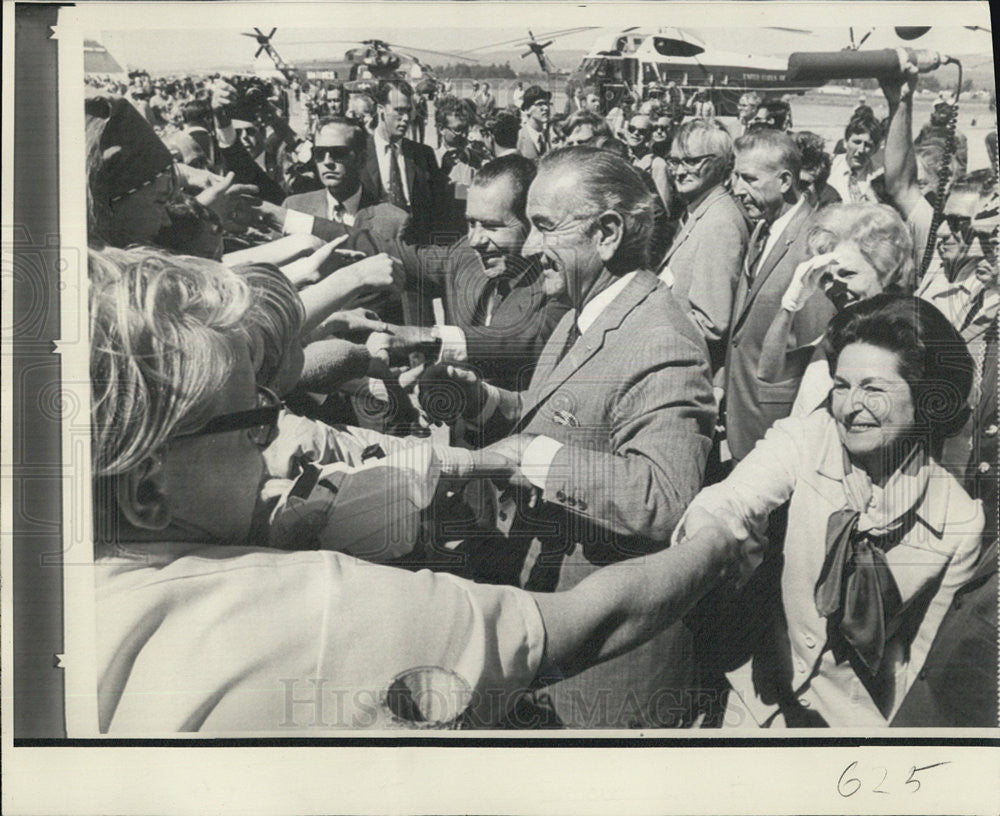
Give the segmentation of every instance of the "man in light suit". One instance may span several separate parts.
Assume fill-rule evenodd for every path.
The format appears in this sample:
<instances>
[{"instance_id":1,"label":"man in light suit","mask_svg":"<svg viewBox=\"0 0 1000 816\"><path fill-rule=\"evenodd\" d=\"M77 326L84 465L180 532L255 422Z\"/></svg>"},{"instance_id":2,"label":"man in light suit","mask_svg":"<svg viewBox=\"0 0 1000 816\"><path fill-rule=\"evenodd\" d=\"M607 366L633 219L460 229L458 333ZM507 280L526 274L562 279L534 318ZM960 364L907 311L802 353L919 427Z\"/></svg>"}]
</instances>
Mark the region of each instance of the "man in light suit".
<instances>
[{"instance_id":1,"label":"man in light suit","mask_svg":"<svg viewBox=\"0 0 1000 816\"><path fill-rule=\"evenodd\" d=\"M406 82L386 83L381 84L376 94L378 109L378 124L368 140L365 163L361 172L362 185L376 192L380 198L408 212L411 218L410 239L417 244L448 243L457 236L442 236L435 234L446 213L446 190L432 148L405 138L412 117L413 91Z\"/></svg>"},{"instance_id":2,"label":"man in light suit","mask_svg":"<svg viewBox=\"0 0 1000 816\"><path fill-rule=\"evenodd\" d=\"M743 460L775 420L789 416L799 385L799 377L773 384L761 382L756 374L764 336L779 311L782 298L798 265L806 259L807 239L813 210L799 188L800 154L790 136L775 130L759 130L737 139L732 191L755 225L736 291L725 360L725 417L726 441L733 460ZM821 336L833 314L833 305L819 290L796 315L790 340L794 347L803 346Z\"/></svg>"},{"instance_id":3,"label":"man in light suit","mask_svg":"<svg viewBox=\"0 0 1000 816\"><path fill-rule=\"evenodd\" d=\"M537 257L553 290L563 283L571 307L546 343L528 390L515 393L471 383L468 397L483 418L508 424L513 433L482 451L482 456L499 458L511 488L498 504L497 527L506 536L480 565L497 567L502 558L515 563L511 573L487 577L513 582L538 592L571 588L603 565L663 549L681 513L701 485L715 415L705 343L666 287L645 266L653 215L653 198L635 169L609 152L589 147L571 147L551 152L540 161L539 174L529 192L527 212L533 227L522 252ZM685 723L694 694L688 632L672 626L646 645L568 681L558 681L545 692L555 722L577 728L670 726ZM488 545L481 539L471 541L473 567L475 547Z\"/></svg>"},{"instance_id":4,"label":"man in light suit","mask_svg":"<svg viewBox=\"0 0 1000 816\"><path fill-rule=\"evenodd\" d=\"M517 151L523 156L530 159L537 160L547 152L550 143L548 130L551 108L551 93L536 85L532 85L525 91L521 106L525 120L518 137Z\"/></svg>"},{"instance_id":5,"label":"man in light suit","mask_svg":"<svg viewBox=\"0 0 1000 816\"><path fill-rule=\"evenodd\" d=\"M367 158L368 138L363 128L359 123L341 116L332 116L324 119L318 125L314 139L313 154L317 175L324 189L290 196L282 204L286 209L364 229L388 240L399 237L408 220L407 212L382 200L378 190L363 183L361 172Z\"/></svg>"},{"instance_id":6,"label":"man in light suit","mask_svg":"<svg viewBox=\"0 0 1000 816\"><path fill-rule=\"evenodd\" d=\"M659 276L669 285L678 301L689 306L691 315L707 341L714 371L722 367L734 295L741 272L749 236L746 215L723 185L732 164L732 140L725 128L715 120L694 119L682 126L676 133L668 160L678 192L686 204L684 219L660 266Z\"/></svg>"}]
</instances>

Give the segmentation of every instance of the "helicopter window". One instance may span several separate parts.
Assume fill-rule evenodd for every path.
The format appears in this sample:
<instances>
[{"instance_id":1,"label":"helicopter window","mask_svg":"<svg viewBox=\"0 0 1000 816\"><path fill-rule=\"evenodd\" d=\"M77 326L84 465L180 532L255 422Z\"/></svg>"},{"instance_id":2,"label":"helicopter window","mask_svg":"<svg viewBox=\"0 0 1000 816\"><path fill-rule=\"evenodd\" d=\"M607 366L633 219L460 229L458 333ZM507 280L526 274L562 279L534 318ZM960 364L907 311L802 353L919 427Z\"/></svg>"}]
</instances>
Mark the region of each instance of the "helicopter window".
<instances>
[{"instance_id":1,"label":"helicopter window","mask_svg":"<svg viewBox=\"0 0 1000 816\"><path fill-rule=\"evenodd\" d=\"M701 46L679 40L660 37L654 37L653 42L654 48L658 54L665 56L678 57L693 57L705 52Z\"/></svg>"}]
</instances>

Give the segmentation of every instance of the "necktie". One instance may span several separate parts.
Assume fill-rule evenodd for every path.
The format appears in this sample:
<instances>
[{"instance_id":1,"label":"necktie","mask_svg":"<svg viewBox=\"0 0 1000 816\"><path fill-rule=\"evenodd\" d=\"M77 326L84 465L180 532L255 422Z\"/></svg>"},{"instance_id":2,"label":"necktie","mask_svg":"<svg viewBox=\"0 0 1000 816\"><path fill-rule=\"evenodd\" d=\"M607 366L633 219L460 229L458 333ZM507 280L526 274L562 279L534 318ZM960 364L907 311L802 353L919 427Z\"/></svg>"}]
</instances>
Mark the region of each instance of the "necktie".
<instances>
[{"instance_id":1,"label":"necktie","mask_svg":"<svg viewBox=\"0 0 1000 816\"><path fill-rule=\"evenodd\" d=\"M391 142L388 147L390 160L389 179L389 186L390 202L394 205L402 209L407 209L407 203L403 187L399 166L399 153L398 146L395 142Z\"/></svg>"},{"instance_id":2,"label":"necktie","mask_svg":"<svg viewBox=\"0 0 1000 816\"><path fill-rule=\"evenodd\" d=\"M756 274L756 270L762 256L770 234L770 225L767 221L763 220L758 223L751 241L746 258L747 262L745 270L748 278L752 281Z\"/></svg>"},{"instance_id":3,"label":"necktie","mask_svg":"<svg viewBox=\"0 0 1000 816\"><path fill-rule=\"evenodd\" d=\"M985 301L986 289L982 288L976 296L971 301L967 309L966 314L960 326L959 331L964 332L972 323L978 315Z\"/></svg>"},{"instance_id":4,"label":"necktie","mask_svg":"<svg viewBox=\"0 0 1000 816\"><path fill-rule=\"evenodd\" d=\"M900 592L889 569L884 552L899 541L898 535L878 536L857 531L860 512L847 508L831 514L827 528L827 553L813 594L818 613L827 619L831 648L836 659L852 658L859 676L884 715L891 703L892 677L885 671L882 663L887 641L898 628L897 614L902 606Z\"/></svg>"},{"instance_id":5,"label":"necktie","mask_svg":"<svg viewBox=\"0 0 1000 816\"><path fill-rule=\"evenodd\" d=\"M485 306L485 311L483 319L483 325L489 327L492 323L492 319L495 312L503 300L509 293L511 289L511 284L509 279L505 277L498 277L490 282L486 289L487 296Z\"/></svg>"},{"instance_id":6,"label":"necktie","mask_svg":"<svg viewBox=\"0 0 1000 816\"><path fill-rule=\"evenodd\" d=\"M581 333L577 325L576 316L574 313L573 321L563 347L556 361L556 365L563 360L573 346L580 337Z\"/></svg>"},{"instance_id":7,"label":"necktie","mask_svg":"<svg viewBox=\"0 0 1000 816\"><path fill-rule=\"evenodd\" d=\"M342 223L344 219L345 209L344 204L337 202L332 204L331 211L332 220Z\"/></svg>"}]
</instances>

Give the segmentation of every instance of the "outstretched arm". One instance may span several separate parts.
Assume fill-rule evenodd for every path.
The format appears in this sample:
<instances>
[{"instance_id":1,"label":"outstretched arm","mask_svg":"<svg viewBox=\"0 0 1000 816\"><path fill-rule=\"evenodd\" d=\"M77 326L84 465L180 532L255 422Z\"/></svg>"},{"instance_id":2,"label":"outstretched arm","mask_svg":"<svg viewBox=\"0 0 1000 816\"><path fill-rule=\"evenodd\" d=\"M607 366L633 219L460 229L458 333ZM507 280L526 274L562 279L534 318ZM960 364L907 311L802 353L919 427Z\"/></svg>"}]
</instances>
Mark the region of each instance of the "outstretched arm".
<instances>
[{"instance_id":1,"label":"outstretched arm","mask_svg":"<svg viewBox=\"0 0 1000 816\"><path fill-rule=\"evenodd\" d=\"M564 676L575 674L638 646L681 618L705 593L738 568L746 542L742 543L724 527L702 527L691 539L664 551L604 567L592 574L568 591L552 593L532 593L546 629L545 659Z\"/></svg>"},{"instance_id":2,"label":"outstretched arm","mask_svg":"<svg viewBox=\"0 0 1000 816\"><path fill-rule=\"evenodd\" d=\"M917 166L913 143L912 124L912 112L913 98L918 74L916 66L908 64L903 74L897 79L882 79L881 85L889 106L890 119L885 142L884 169L887 191L904 218L908 218L922 197L917 178Z\"/></svg>"}]
</instances>

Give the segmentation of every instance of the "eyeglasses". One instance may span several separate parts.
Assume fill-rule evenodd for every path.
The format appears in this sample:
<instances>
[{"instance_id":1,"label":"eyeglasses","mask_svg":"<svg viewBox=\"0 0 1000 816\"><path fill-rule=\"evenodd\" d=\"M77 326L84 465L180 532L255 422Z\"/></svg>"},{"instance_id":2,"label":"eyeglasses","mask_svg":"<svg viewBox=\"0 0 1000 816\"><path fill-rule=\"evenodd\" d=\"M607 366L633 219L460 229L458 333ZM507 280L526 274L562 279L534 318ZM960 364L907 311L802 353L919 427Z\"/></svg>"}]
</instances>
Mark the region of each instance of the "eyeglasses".
<instances>
[{"instance_id":1,"label":"eyeglasses","mask_svg":"<svg viewBox=\"0 0 1000 816\"><path fill-rule=\"evenodd\" d=\"M648 136L652 132L653 128L637 128L631 125L627 125L627 130L629 134L637 136Z\"/></svg>"},{"instance_id":2,"label":"eyeglasses","mask_svg":"<svg viewBox=\"0 0 1000 816\"><path fill-rule=\"evenodd\" d=\"M247 429L250 440L260 448L266 448L277 436L277 423L282 404L281 399L271 390L263 386L257 386L257 406L252 409L224 414L211 418L201 429L174 435L173 439L183 439Z\"/></svg>"},{"instance_id":3,"label":"eyeglasses","mask_svg":"<svg viewBox=\"0 0 1000 816\"><path fill-rule=\"evenodd\" d=\"M671 127L670 124L665 123L663 124L655 124L652 129L655 131L661 131L665 132L669 131Z\"/></svg>"},{"instance_id":4,"label":"eyeglasses","mask_svg":"<svg viewBox=\"0 0 1000 816\"><path fill-rule=\"evenodd\" d=\"M353 155L353 150L347 146L314 146L313 151L313 156L317 161L321 162L329 160L336 162L347 162Z\"/></svg>"},{"instance_id":5,"label":"eyeglasses","mask_svg":"<svg viewBox=\"0 0 1000 816\"><path fill-rule=\"evenodd\" d=\"M461 135L467 135L469 131L469 127L466 125L455 127L444 126L441 130L447 130L456 134Z\"/></svg>"},{"instance_id":6,"label":"eyeglasses","mask_svg":"<svg viewBox=\"0 0 1000 816\"><path fill-rule=\"evenodd\" d=\"M714 154L706 154L698 156L678 157L671 156L666 159L669 168L675 170L682 165L689 171L695 171L706 159L714 158Z\"/></svg>"}]
</instances>

